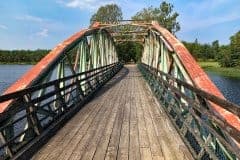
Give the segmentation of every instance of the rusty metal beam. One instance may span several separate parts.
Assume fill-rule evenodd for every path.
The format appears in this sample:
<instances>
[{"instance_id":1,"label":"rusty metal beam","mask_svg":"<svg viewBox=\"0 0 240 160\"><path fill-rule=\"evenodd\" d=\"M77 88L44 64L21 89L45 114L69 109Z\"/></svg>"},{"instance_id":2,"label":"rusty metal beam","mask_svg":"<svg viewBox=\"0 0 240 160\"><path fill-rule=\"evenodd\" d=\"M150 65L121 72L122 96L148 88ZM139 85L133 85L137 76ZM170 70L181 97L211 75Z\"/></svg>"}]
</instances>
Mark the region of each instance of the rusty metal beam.
<instances>
[{"instance_id":1,"label":"rusty metal beam","mask_svg":"<svg viewBox=\"0 0 240 160\"><path fill-rule=\"evenodd\" d=\"M117 40L113 40L116 42L144 42L144 39L115 39Z\"/></svg>"},{"instance_id":2,"label":"rusty metal beam","mask_svg":"<svg viewBox=\"0 0 240 160\"><path fill-rule=\"evenodd\" d=\"M148 33L148 30L142 30L138 31L117 31L119 32L113 31L108 32L111 34L116 34L127 33L131 34L138 33L142 34L140 33L144 34L142 33Z\"/></svg>"},{"instance_id":3,"label":"rusty metal beam","mask_svg":"<svg viewBox=\"0 0 240 160\"><path fill-rule=\"evenodd\" d=\"M129 36L146 36L149 34L147 33L138 33L134 34L130 33L114 33L110 35L114 36L112 37L116 37Z\"/></svg>"}]
</instances>

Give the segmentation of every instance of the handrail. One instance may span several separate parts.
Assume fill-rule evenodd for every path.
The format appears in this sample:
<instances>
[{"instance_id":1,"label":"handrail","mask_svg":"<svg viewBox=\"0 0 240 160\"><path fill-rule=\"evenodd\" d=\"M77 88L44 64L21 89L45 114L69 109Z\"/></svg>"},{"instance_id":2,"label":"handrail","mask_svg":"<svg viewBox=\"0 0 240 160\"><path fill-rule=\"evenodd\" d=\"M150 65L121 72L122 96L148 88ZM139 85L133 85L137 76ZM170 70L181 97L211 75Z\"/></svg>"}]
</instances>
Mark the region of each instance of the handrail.
<instances>
[{"instance_id":1,"label":"handrail","mask_svg":"<svg viewBox=\"0 0 240 160\"><path fill-rule=\"evenodd\" d=\"M217 96L207 92L199 88L193 86L186 82L176 78L162 71L160 71L150 66L147 67L151 68L149 69L155 72L167 77L167 78L177 82L178 83L194 92L196 92L198 95L203 97L211 101L225 109L232 113L236 115L240 118L240 106L229 101L221 98ZM146 65L147 66L146 64L142 64L142 65Z\"/></svg>"},{"instance_id":2,"label":"handrail","mask_svg":"<svg viewBox=\"0 0 240 160\"><path fill-rule=\"evenodd\" d=\"M0 106L2 101L3 102L11 99L12 99L17 96L22 95L27 93L36 91L40 89L46 88L56 83L58 83L71 79L75 77L77 77L93 72L98 70L101 69L109 67L111 67L117 64L118 63L114 63L112 64L111 64L97 68L84 72L79 73L75 75L73 75L66 77L54 80L47 83L42 84L33 86L32 87L20 90L13 93L3 94L5 95L0 96Z\"/></svg>"},{"instance_id":3,"label":"handrail","mask_svg":"<svg viewBox=\"0 0 240 160\"><path fill-rule=\"evenodd\" d=\"M96 28L83 29L70 37L61 43L60 43L52 50L42 59L20 78L13 84L4 91L3 95L18 91L38 84L43 82L47 77L51 77L50 73L57 68L62 73L58 75L60 75L65 72L64 67L68 66L66 65L71 63L72 71L78 73L82 72L110 64L116 62L118 62L115 48L113 40L109 33L105 30L98 27L94 27ZM1 113L8 109L11 102L9 101L3 105L0 106L0 113ZM76 58L73 65L70 58ZM95 53L90 54L90 50ZM94 61L98 64L93 65ZM56 77L57 80L62 77ZM111 56L107 55L111 53ZM91 41L88 40L91 39Z\"/></svg>"},{"instance_id":4,"label":"handrail","mask_svg":"<svg viewBox=\"0 0 240 160\"><path fill-rule=\"evenodd\" d=\"M140 68L142 72L145 76L160 102L172 121L185 142L196 159L200 159L204 156L210 157L214 159L218 159L220 157L228 157L235 159L236 157L240 158L240 150L239 146L240 138L240 131L236 129L233 125L228 123L223 117L215 112L211 108L212 103L224 108L233 114L239 117L239 110L240 106L237 105L206 92L187 83L181 80L175 78L170 75L165 73L145 64L140 64Z\"/></svg>"},{"instance_id":5,"label":"handrail","mask_svg":"<svg viewBox=\"0 0 240 160\"><path fill-rule=\"evenodd\" d=\"M92 96L97 91L122 68L122 63L112 63L114 64L107 65L84 72L62 78L28 88L12 93L0 96L0 104L10 100L12 101L11 106L4 112L0 114L0 155L3 159L14 158L12 159L28 157L32 155L43 143L47 139L68 119L76 113ZM35 94L44 90L44 94ZM61 83L67 83L62 86Z\"/></svg>"}]
</instances>

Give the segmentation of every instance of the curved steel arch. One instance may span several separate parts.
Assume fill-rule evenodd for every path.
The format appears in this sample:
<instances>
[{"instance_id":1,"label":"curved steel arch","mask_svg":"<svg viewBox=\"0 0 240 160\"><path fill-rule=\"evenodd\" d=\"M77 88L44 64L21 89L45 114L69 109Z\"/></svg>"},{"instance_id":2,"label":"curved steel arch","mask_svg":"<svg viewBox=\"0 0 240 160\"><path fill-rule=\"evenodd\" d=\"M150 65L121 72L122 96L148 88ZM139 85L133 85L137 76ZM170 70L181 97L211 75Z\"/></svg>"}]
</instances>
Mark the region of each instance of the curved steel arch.
<instances>
[{"instance_id":1,"label":"curved steel arch","mask_svg":"<svg viewBox=\"0 0 240 160\"><path fill-rule=\"evenodd\" d=\"M145 39L145 45L142 58L142 63L149 67L155 74L160 74L158 75L169 82L167 83L173 83L173 86L179 89L181 93L188 94L189 91L185 91L186 88L179 86L173 79L169 80L166 76L162 76L165 74L169 75L179 80L184 81L193 86L206 92L225 100L224 96L222 94L199 65L197 63L182 43L166 29L160 26L157 22L153 22L151 27L149 30L148 35ZM211 147L216 148L211 151L205 151L212 154L213 159L216 159L224 155L230 159L235 159L231 153L235 153L238 158L239 146L240 121L239 114L239 108L235 105L229 105L235 108L231 111L226 107L222 107L225 105L217 103L213 101L204 100L195 93L194 94L198 102L202 103L202 100L206 102L205 107L209 108L207 112L209 112L216 118L208 118L207 114L201 113L203 119L206 118L209 126L213 126L213 130L217 130L218 134L223 135L224 140L219 141L220 137L214 133L214 136L209 139L210 135L216 131L211 131L208 136L204 135L203 130L206 130L197 119L194 114L190 115L192 116L190 122L199 125L197 131L201 136L197 138L203 139L203 143L200 143L204 145L212 143ZM201 152L195 151L191 151L197 159L209 155L205 153L203 147ZM188 113L193 104L189 104L184 98L180 98L179 101L189 107ZM192 137L192 133L188 132L189 135L183 134L185 139L187 135L188 136ZM231 149L227 147L226 143L230 143ZM181 112L183 113L187 110L183 107ZM170 96L166 92L165 96ZM153 83L152 83L153 86L158 85ZM194 148L191 145L190 150ZM154 90L158 90L156 87ZM170 98L166 98L164 101ZM208 150L207 148L204 149ZM150 82L151 85L151 79Z\"/></svg>"},{"instance_id":2,"label":"curved steel arch","mask_svg":"<svg viewBox=\"0 0 240 160\"><path fill-rule=\"evenodd\" d=\"M84 73L80 75L81 83L76 87L80 87L80 92L85 90L85 84L90 83L90 82L83 79L86 77L92 77L88 75L84 75L85 71L91 70L91 74L94 74L95 70L94 69L114 63L118 61L114 39L109 31L111 27L123 26L122 24L106 25L102 25L96 22L91 29L85 29L75 34L57 46L45 57L29 71L25 74L15 83L3 93L6 94L21 90L32 86L42 84L57 79L62 79L65 77L73 75L78 75L78 73ZM222 98L224 98L220 91L218 89L211 81L203 70L199 66L188 51L180 41L168 31L156 22L152 22L152 24L148 25L139 24L129 25L147 28L144 43L144 48L142 58L142 62L152 68L154 68L162 73L172 76L196 87ZM210 109L214 111L220 121L228 124L233 128L226 128L230 132L235 133L240 131L240 121L238 116L240 116L226 110L217 105L210 102ZM11 100L0 103L0 113L2 114L9 109L9 105L15 100ZM69 87L66 91L61 91L57 88L58 94L57 96L61 98L64 97L63 101L69 99L69 94L64 92L68 92ZM61 88L66 88L65 86L67 82L61 81L57 87ZM38 98L44 95L45 90L38 90ZM31 97L25 97L28 103ZM179 100L185 103L183 99ZM9 132L12 130L8 127ZM136 30L141 32L144 30ZM91 83L87 85L91 87ZM226 148L222 147L223 151ZM38 131L35 132L39 135Z\"/></svg>"},{"instance_id":3,"label":"curved steel arch","mask_svg":"<svg viewBox=\"0 0 240 160\"><path fill-rule=\"evenodd\" d=\"M153 21L152 24L139 24L138 26L145 28L148 28L149 35L145 37L145 45L142 60L142 62L161 70L167 73L174 72L177 76L177 72L181 73L187 82L195 86L213 94L221 98L225 98L222 94L197 63L188 51L181 42L166 29L160 26L157 22ZM6 90L3 94L11 93L25 88L38 83L46 76L46 73L53 69L64 56L64 54L79 43L84 36L85 38L90 35L97 36L97 31L103 31L108 37L104 37L112 42L109 49L113 51L109 56L113 55L112 62L117 62L117 54L115 48L115 43L109 32L105 29L118 26L127 25L127 24L107 24L102 25L98 22L93 24L91 29L84 29L77 33L58 45L46 56L12 85ZM213 105L213 108L216 112L216 114L220 114L228 123L232 125L240 131L240 122L239 118L231 113L220 107L216 105ZM95 52L96 54L99 52L104 53L104 45L102 46L101 50L97 50L97 46L99 46L98 40L96 36L96 40L92 40L91 46L95 45L95 47L89 48L90 52ZM8 106L9 102L5 104L1 104L0 113L2 113ZM97 59L93 59L93 68L101 65L97 64ZM163 56L159 56L160 51L161 52L166 55ZM162 63L157 62L159 57L162 59L158 60L162 62ZM136 24L129 24L130 25L137 26L137 22ZM151 58L151 62L146 60ZM104 65L104 60L100 62ZM80 71L84 71L83 67ZM106 44L107 43L101 42L102 44ZM85 69L91 69L90 67Z\"/></svg>"},{"instance_id":4,"label":"curved steel arch","mask_svg":"<svg viewBox=\"0 0 240 160\"><path fill-rule=\"evenodd\" d=\"M156 30L160 35L158 36L162 36L173 50L174 51L166 50L168 49L165 50L168 56L173 58L173 59L175 63L175 67L179 68L184 76L187 82L207 92L217 96L221 98L225 99L223 95L203 70L197 63L189 52L181 42L167 30L159 25L157 22L153 22L152 27L152 29ZM238 130L240 131L240 120L237 116L226 110L214 104L212 104L213 110L230 124ZM165 71L163 72L169 73L170 73L171 64L166 64L162 66L169 66L168 71L168 72L166 70L166 68L160 68L160 70ZM169 61L163 61L166 63L172 63ZM152 66L157 68L160 66ZM150 65L152 64L146 63ZM173 66L174 68L174 63ZM180 77L175 77L178 78Z\"/></svg>"},{"instance_id":5,"label":"curved steel arch","mask_svg":"<svg viewBox=\"0 0 240 160\"><path fill-rule=\"evenodd\" d=\"M103 66L114 63L118 61L117 52L116 54L115 44L112 38L109 33L105 30L100 28L94 28L90 29L84 29L76 33L69 38L59 44L34 66L6 90L3 95L15 92L38 84L45 83L51 80L62 78L68 75L75 74L83 72ZM0 104L0 113L4 112L12 101L7 101Z\"/></svg>"}]
</instances>

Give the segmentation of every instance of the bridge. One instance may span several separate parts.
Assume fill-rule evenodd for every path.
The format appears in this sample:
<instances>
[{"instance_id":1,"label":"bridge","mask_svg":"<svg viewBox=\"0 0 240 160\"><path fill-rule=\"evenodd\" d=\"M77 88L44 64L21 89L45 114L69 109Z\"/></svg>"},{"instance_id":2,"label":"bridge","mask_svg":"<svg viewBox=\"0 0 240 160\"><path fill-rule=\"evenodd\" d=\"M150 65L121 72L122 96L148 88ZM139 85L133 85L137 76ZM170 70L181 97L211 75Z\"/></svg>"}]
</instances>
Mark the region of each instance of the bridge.
<instances>
[{"instance_id":1,"label":"bridge","mask_svg":"<svg viewBox=\"0 0 240 160\"><path fill-rule=\"evenodd\" d=\"M104 24L97 22L87 29L82 30L56 46L53 50L6 90L0 97L0 159L144 159L199 159L203 160L214 159L226 160L233 159L240 159L240 107L226 100L222 94L199 66L183 44L172 34L156 22L132 21L123 21L110 24ZM116 43L132 41L142 44L144 48L140 63L123 65L118 59L116 48Z\"/></svg>"}]
</instances>

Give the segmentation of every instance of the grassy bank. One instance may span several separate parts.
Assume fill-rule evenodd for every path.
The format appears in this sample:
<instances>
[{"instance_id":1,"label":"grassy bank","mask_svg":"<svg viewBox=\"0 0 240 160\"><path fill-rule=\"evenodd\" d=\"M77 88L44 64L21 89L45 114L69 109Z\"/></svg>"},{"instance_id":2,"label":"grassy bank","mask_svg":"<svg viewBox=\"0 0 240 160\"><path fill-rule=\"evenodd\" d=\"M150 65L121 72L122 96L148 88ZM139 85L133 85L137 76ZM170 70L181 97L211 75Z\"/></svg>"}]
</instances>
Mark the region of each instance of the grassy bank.
<instances>
[{"instance_id":1,"label":"grassy bank","mask_svg":"<svg viewBox=\"0 0 240 160\"><path fill-rule=\"evenodd\" d=\"M226 77L236 78L240 79L240 68L233 68L219 67L221 66L217 63L219 62L209 61L205 62L201 61L197 63L199 63L199 64L204 70L213 72Z\"/></svg>"}]
</instances>

